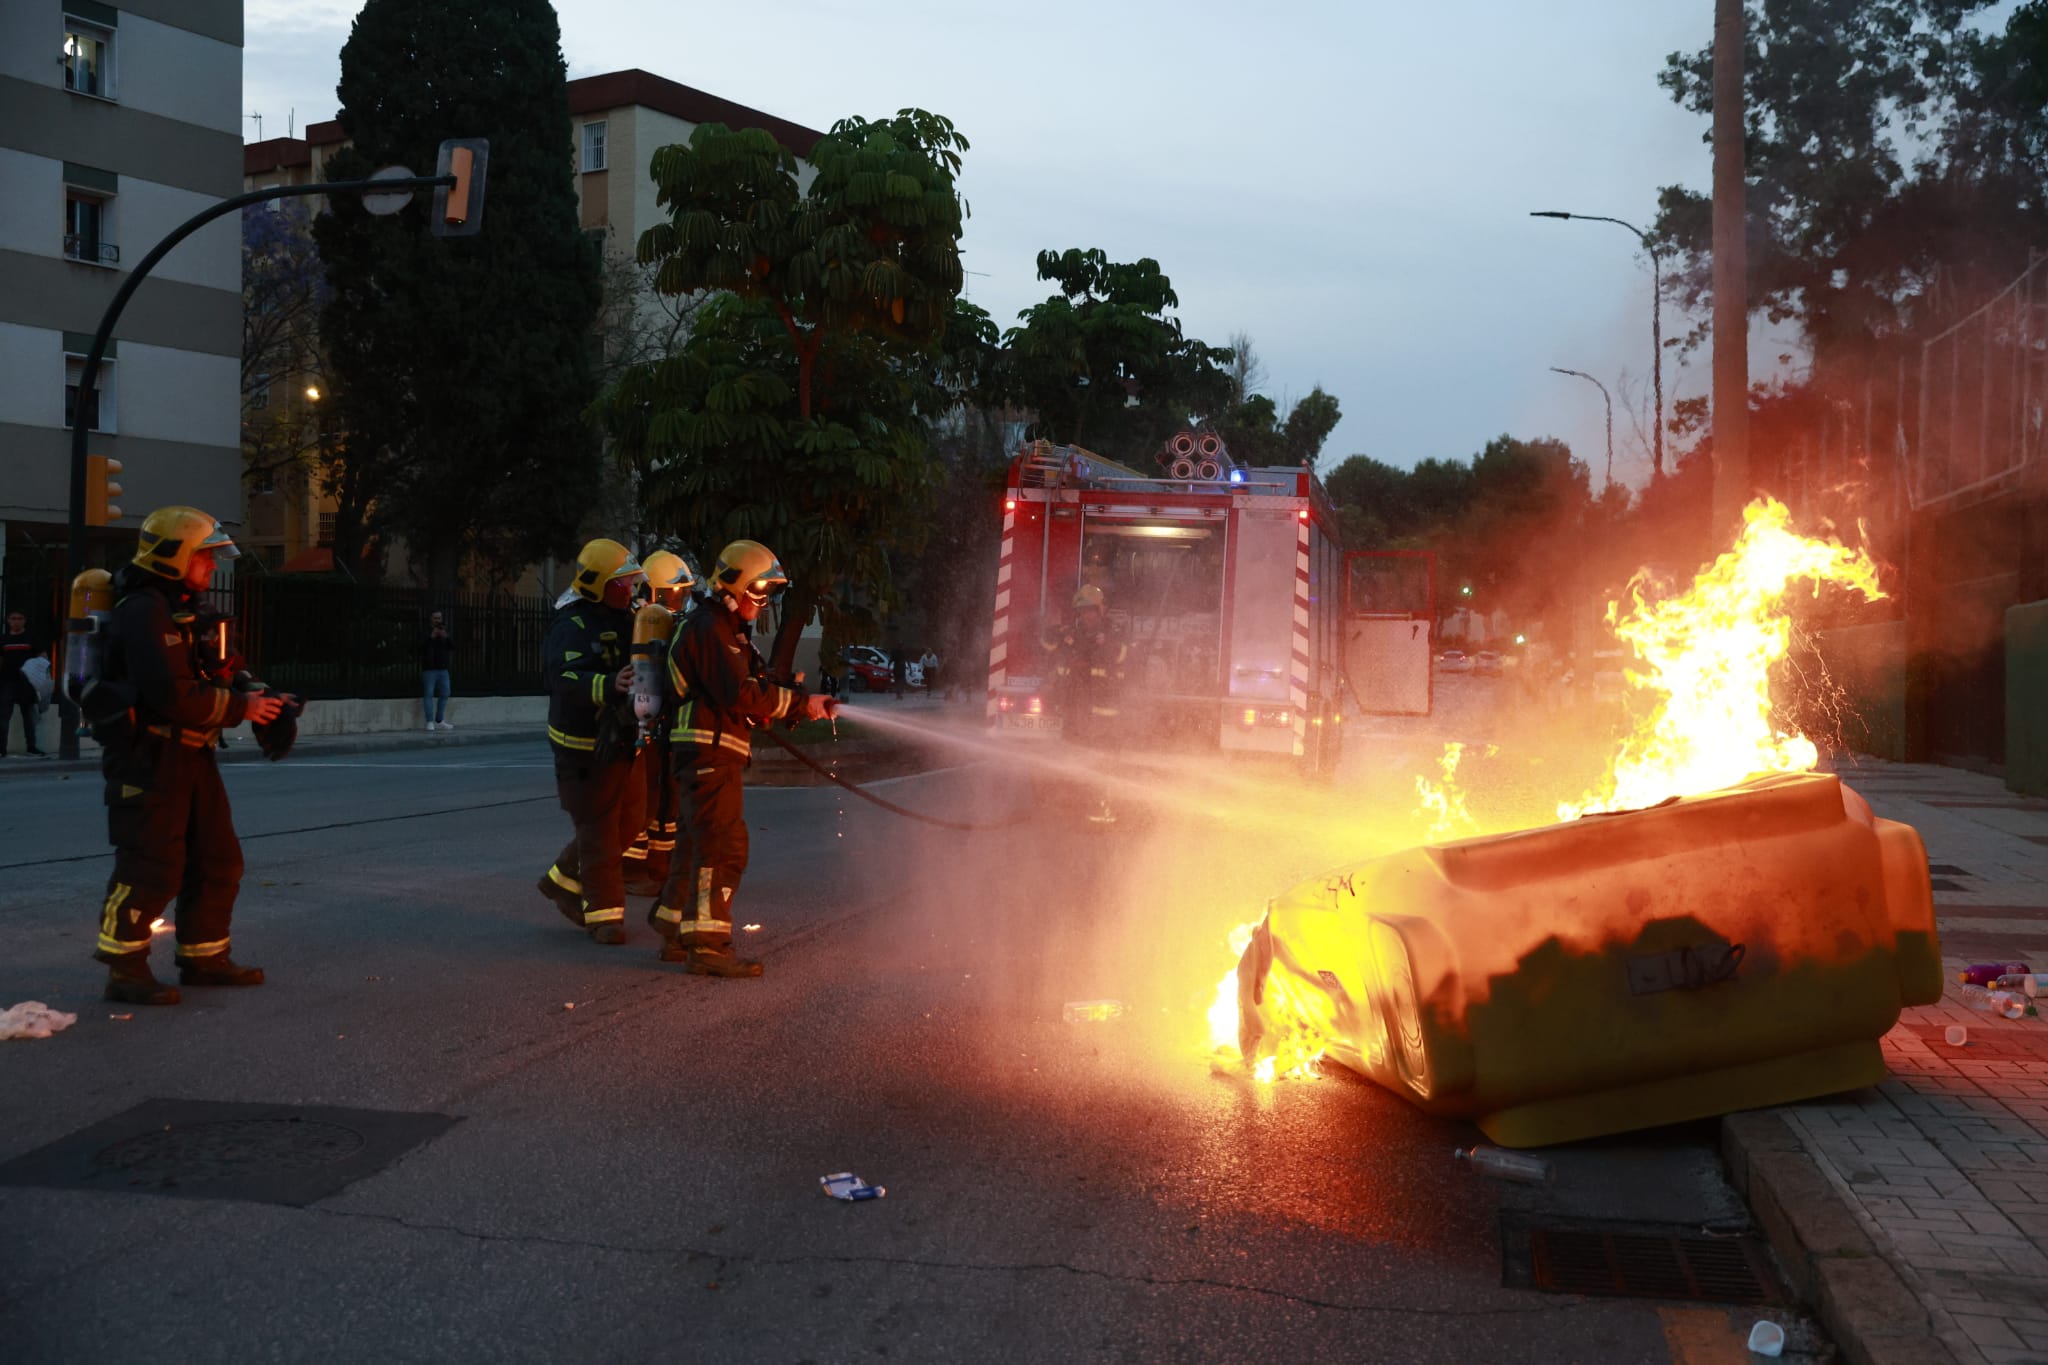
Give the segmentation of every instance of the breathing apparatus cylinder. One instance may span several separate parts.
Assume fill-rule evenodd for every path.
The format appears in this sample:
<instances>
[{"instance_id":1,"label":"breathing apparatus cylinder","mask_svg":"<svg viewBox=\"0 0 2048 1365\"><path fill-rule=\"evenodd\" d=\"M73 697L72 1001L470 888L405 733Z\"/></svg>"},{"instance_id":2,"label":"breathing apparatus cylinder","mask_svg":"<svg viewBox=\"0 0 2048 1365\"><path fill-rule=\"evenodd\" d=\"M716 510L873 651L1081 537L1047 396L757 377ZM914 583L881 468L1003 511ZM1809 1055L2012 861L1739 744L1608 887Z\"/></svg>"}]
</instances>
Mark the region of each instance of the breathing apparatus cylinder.
<instances>
[{"instance_id":1,"label":"breathing apparatus cylinder","mask_svg":"<svg viewBox=\"0 0 2048 1365\"><path fill-rule=\"evenodd\" d=\"M675 613L666 607L653 603L640 606L635 615L631 654L634 667L633 690L633 705L641 739L645 741L660 713L663 700L661 681L666 652L675 628Z\"/></svg>"},{"instance_id":2,"label":"breathing apparatus cylinder","mask_svg":"<svg viewBox=\"0 0 2048 1365\"><path fill-rule=\"evenodd\" d=\"M99 678L103 662L105 637L113 603L111 576L105 569L87 569L75 576L71 585L67 624L66 671L68 696L83 708L84 695Z\"/></svg>"}]
</instances>

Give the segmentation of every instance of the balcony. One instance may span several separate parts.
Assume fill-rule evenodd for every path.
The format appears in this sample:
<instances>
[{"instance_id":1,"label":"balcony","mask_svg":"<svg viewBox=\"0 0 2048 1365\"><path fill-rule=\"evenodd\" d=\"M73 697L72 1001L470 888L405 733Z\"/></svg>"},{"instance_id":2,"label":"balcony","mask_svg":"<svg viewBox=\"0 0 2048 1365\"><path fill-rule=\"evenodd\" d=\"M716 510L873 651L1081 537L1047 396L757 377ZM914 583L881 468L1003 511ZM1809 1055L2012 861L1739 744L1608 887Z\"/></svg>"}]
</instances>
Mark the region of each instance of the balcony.
<instances>
[{"instance_id":1,"label":"balcony","mask_svg":"<svg viewBox=\"0 0 2048 1365\"><path fill-rule=\"evenodd\" d=\"M113 243L86 237L80 234L68 233L63 237L63 250L66 258L84 263L107 266L117 266L119 261L118 247Z\"/></svg>"}]
</instances>

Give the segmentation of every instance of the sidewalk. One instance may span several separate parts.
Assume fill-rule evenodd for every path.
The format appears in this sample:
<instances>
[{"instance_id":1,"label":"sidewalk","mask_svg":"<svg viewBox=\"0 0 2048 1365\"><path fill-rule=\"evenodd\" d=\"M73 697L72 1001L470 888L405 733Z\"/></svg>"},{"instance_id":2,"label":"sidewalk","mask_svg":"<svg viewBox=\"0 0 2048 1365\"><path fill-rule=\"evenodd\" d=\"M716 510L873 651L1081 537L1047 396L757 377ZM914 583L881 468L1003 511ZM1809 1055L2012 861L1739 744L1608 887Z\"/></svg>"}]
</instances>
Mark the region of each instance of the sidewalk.
<instances>
[{"instance_id":1,"label":"sidewalk","mask_svg":"<svg viewBox=\"0 0 2048 1365\"><path fill-rule=\"evenodd\" d=\"M531 741L544 753L546 740L529 725L513 726L484 726L446 731L412 730L300 737L284 761L355 754ZM58 773L99 772L99 747L88 741L81 744L81 757L71 760L56 758L34 759L12 754L0 765L0 783L12 778ZM245 725L228 731L229 748L216 752L219 762L265 762L261 750Z\"/></svg>"},{"instance_id":2,"label":"sidewalk","mask_svg":"<svg viewBox=\"0 0 2048 1365\"><path fill-rule=\"evenodd\" d=\"M1874 1089L1726 1119L1722 1137L1729 1164L1785 1266L1852 1362L2048 1362L2048 1017L2008 1020L1963 1006L1954 974L1971 961L2022 961L2048 971L2048 801L2018 796L1994 778L1942 767L1862 760L1841 774L1884 817L1916 826L1927 846L1948 987L1941 1004L1908 1010L1882 1043L1892 1077ZM1963 1047L1943 1040L1951 1024L1968 1029Z\"/></svg>"}]
</instances>

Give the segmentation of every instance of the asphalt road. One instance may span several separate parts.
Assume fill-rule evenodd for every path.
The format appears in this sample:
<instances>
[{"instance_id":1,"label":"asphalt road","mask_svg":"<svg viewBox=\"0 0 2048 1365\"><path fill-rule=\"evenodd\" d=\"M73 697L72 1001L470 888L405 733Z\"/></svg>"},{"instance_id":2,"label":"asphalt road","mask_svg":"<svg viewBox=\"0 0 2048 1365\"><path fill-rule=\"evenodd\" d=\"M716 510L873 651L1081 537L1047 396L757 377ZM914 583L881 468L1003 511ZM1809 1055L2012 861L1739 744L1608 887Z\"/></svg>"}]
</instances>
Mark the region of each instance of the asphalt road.
<instances>
[{"instance_id":1,"label":"asphalt road","mask_svg":"<svg viewBox=\"0 0 2048 1365\"><path fill-rule=\"evenodd\" d=\"M544 753L528 744L226 766L248 862L234 951L271 975L260 990L192 992L172 1010L104 1005L90 951L108 865L96 778L50 774L0 778L0 1006L36 998L80 1016L53 1039L0 1043L0 1164L154 1097L434 1112L460 1121L384 1168L309 1206L0 1185L0 1359L528 1360L1038 1360L1735 1361L1755 1311L1555 1295L1503 1286L1501 1210L1625 1218L1732 1230L1747 1217L1720 1174L1709 1124L1559 1150L1550 1186L1503 1186L1450 1160L1452 1146L1481 1140L1347 1074L1264 1087L1211 1067L1202 1015L1229 960L1222 937L1296 877L1412 839L1411 763L1447 730L1488 724L1493 680L1453 679L1432 726L1355 725L1345 777L1332 789L1134 771L1129 808L1167 803L1105 835L1041 813L1017 824L1030 786L1008 765L982 762L886 785L898 804L1004 827L974 834L928 829L828 788L750 790L754 861L734 914L767 975L744 983L688 978L657 962L635 898L628 946L599 948L562 921L531 885L565 835ZM821 1197L818 1177L846 1169L887 1187L886 1199L849 1205ZM1126 1007L1109 1023L1065 1024L1062 1003L1105 997Z\"/></svg>"}]
</instances>

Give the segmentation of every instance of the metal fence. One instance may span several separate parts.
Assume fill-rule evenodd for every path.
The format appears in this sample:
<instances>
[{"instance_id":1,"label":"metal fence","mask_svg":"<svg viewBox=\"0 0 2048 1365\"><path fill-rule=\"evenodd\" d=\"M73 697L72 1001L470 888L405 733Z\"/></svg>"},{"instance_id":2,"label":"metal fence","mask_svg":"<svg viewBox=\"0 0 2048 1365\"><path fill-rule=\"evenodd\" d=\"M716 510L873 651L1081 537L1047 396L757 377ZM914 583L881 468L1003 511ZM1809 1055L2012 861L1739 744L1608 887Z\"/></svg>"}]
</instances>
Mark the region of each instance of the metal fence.
<instances>
[{"instance_id":1,"label":"metal fence","mask_svg":"<svg viewBox=\"0 0 2048 1365\"><path fill-rule=\"evenodd\" d=\"M254 672L274 686L311 698L407 697L418 693L428 615L438 609L454 642L451 670L456 691L465 695L529 695L541 692L542 645L553 616L552 604L541 598L462 592L437 595L424 591L291 576L238 575L231 590L216 595L217 605L236 616L235 633Z\"/></svg>"},{"instance_id":2,"label":"metal fence","mask_svg":"<svg viewBox=\"0 0 2048 1365\"><path fill-rule=\"evenodd\" d=\"M1920 375L1920 435L1909 481L1912 505L1916 510L1969 495L1998 493L2048 449L2048 299L2048 256L2041 256L1998 295L1922 345Z\"/></svg>"}]
</instances>

